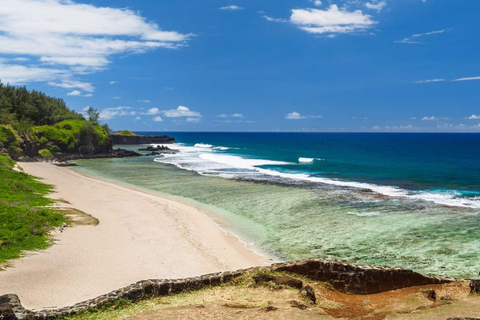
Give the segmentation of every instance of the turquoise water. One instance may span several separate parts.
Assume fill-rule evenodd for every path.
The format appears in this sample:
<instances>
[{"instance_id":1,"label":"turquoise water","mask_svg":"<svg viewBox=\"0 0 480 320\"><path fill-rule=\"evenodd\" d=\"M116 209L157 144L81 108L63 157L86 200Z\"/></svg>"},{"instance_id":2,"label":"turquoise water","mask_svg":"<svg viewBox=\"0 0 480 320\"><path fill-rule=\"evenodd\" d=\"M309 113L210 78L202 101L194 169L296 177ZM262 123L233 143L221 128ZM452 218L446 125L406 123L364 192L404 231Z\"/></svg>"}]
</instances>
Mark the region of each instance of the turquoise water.
<instances>
[{"instance_id":1,"label":"turquoise water","mask_svg":"<svg viewBox=\"0 0 480 320\"><path fill-rule=\"evenodd\" d=\"M207 210L223 225L248 242L281 259L325 258L343 260L351 263L389 265L410 268L427 274L468 278L476 276L480 270L477 254L480 247L479 150L480 135L447 135L281 134L265 134L173 133L179 145L173 146L180 151L172 156L80 161L79 171L154 191L190 199Z\"/></svg>"}]
</instances>

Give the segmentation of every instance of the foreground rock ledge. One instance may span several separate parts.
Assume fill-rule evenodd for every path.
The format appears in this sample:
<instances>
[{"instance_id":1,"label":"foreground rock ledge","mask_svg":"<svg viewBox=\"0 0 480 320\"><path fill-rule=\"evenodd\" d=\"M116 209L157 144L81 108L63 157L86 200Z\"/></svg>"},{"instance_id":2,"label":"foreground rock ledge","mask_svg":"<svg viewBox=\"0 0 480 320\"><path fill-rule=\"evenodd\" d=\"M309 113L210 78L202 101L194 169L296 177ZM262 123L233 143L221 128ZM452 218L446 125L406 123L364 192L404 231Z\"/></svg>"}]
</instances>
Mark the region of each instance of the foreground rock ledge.
<instances>
[{"instance_id":1,"label":"foreground rock ledge","mask_svg":"<svg viewBox=\"0 0 480 320\"><path fill-rule=\"evenodd\" d=\"M305 260L294 262L273 264L267 267L262 267L216 273L198 277L176 280L144 280L101 296L77 304L71 307L34 311L24 309L17 295L11 294L0 296L0 320L10 320L25 319L29 320L44 319L52 319L62 316L73 315L86 309L98 307L122 299L134 301L153 296L162 296L201 289L207 286L219 285L250 272L261 271L281 271L304 276L312 280L328 282L338 291L353 294L372 294L414 286L449 283L455 280L450 279L425 276L411 270L390 267L358 266L345 263L320 259L314 260Z\"/></svg>"}]
</instances>

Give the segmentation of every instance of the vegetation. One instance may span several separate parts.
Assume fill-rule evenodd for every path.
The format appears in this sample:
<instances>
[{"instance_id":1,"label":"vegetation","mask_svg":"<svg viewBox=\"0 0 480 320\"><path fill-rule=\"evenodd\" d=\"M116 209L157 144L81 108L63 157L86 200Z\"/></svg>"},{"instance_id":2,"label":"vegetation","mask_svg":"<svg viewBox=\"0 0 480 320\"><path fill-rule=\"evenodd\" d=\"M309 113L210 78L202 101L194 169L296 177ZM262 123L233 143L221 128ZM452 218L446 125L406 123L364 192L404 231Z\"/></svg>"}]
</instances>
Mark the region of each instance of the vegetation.
<instances>
[{"instance_id":1,"label":"vegetation","mask_svg":"<svg viewBox=\"0 0 480 320\"><path fill-rule=\"evenodd\" d=\"M0 83L0 152L6 152L16 160L23 156L32 157L53 157L65 154L88 154L105 153L111 150L110 129L107 125L100 126L98 122L100 114L97 110L91 107L87 111L88 121L82 115L67 108L64 101L60 99L49 97L39 91L29 91L24 87L18 88Z\"/></svg>"},{"instance_id":2,"label":"vegetation","mask_svg":"<svg viewBox=\"0 0 480 320\"><path fill-rule=\"evenodd\" d=\"M44 196L52 191L51 186L42 183L33 177L22 172L12 170L15 163L8 155L0 155L0 205L0 264L8 260L20 257L24 250L36 250L45 248L52 242L48 232L53 228L61 226L65 219L63 215L47 207L52 204L52 200Z\"/></svg>"},{"instance_id":3,"label":"vegetation","mask_svg":"<svg viewBox=\"0 0 480 320\"><path fill-rule=\"evenodd\" d=\"M0 124L10 124L14 125L15 129L19 131L20 127L19 123L31 125L50 125L68 119L83 119L82 115L67 108L65 102L61 99L50 97L41 92L35 91L29 91L24 87L16 87L0 83Z\"/></svg>"},{"instance_id":4,"label":"vegetation","mask_svg":"<svg viewBox=\"0 0 480 320\"><path fill-rule=\"evenodd\" d=\"M137 135L133 132L128 130L119 130L121 131L117 131L115 134L121 135L125 135L132 136Z\"/></svg>"}]
</instances>

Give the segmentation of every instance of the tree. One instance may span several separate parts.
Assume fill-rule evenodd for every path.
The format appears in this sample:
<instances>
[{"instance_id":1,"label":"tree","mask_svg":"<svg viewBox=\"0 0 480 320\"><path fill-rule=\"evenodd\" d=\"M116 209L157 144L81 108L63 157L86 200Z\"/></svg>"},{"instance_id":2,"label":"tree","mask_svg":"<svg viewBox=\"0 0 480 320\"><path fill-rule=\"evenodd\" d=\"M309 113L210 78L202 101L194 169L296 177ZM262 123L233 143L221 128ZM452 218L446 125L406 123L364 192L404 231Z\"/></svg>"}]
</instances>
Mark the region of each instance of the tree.
<instances>
[{"instance_id":1,"label":"tree","mask_svg":"<svg viewBox=\"0 0 480 320\"><path fill-rule=\"evenodd\" d=\"M94 107L89 107L86 112L88 117L88 120L94 124L98 124L98 119L99 121L100 114L97 109L93 108Z\"/></svg>"}]
</instances>

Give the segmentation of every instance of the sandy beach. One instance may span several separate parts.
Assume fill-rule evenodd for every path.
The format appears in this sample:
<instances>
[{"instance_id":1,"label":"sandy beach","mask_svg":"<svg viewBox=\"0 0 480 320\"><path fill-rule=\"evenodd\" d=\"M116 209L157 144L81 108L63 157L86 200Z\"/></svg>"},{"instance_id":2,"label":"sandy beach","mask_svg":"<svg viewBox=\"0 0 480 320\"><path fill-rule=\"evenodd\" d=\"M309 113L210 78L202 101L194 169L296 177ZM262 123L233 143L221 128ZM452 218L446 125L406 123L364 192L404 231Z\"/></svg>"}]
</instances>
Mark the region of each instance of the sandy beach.
<instances>
[{"instance_id":1,"label":"sandy beach","mask_svg":"<svg viewBox=\"0 0 480 320\"><path fill-rule=\"evenodd\" d=\"M55 192L50 197L70 202L66 206L78 209L96 218L101 222L96 226L79 226L66 228L64 232L54 231L55 244L45 251L29 253L24 257L9 263L9 267L0 272L0 294L16 293L26 308L37 309L67 306L108 292L141 280L184 278L214 272L270 264L270 259L256 254L231 235L221 230L211 218L193 206L161 196L147 193L84 176L69 169L45 163L21 163L21 167L28 173L41 178L47 183L55 186Z\"/></svg>"}]
</instances>

